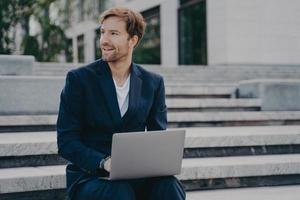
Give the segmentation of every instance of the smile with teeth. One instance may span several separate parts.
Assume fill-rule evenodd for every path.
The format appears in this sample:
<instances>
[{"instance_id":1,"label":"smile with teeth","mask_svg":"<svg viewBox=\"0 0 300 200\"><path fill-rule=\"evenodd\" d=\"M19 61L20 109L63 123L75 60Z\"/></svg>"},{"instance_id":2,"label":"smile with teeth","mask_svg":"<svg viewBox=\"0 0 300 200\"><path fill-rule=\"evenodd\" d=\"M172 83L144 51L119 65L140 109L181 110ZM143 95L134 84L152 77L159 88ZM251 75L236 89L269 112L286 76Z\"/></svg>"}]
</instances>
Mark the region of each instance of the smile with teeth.
<instances>
[{"instance_id":1,"label":"smile with teeth","mask_svg":"<svg viewBox=\"0 0 300 200\"><path fill-rule=\"evenodd\" d=\"M110 47L103 47L102 50L105 51L111 51L115 49L111 47Z\"/></svg>"}]
</instances>

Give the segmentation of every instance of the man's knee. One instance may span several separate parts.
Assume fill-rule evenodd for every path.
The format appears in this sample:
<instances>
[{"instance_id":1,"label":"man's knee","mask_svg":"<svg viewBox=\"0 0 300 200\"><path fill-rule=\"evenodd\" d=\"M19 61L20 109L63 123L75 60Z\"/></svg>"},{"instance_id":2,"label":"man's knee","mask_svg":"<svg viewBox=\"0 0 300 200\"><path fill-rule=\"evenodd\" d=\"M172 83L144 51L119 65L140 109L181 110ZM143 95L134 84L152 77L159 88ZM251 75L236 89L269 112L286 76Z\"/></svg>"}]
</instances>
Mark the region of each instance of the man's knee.
<instances>
[{"instance_id":1,"label":"man's knee","mask_svg":"<svg viewBox=\"0 0 300 200\"><path fill-rule=\"evenodd\" d=\"M111 181L110 184L110 199L114 200L118 200L122 199L127 200L134 200L135 198L135 194L133 188L127 182L117 181Z\"/></svg>"},{"instance_id":2,"label":"man's knee","mask_svg":"<svg viewBox=\"0 0 300 200\"><path fill-rule=\"evenodd\" d=\"M165 187L165 189L170 188L178 187L179 185L181 188L181 184L178 180L178 179L173 176L166 176L168 177L163 177L159 178L158 183L157 181L158 186L163 187Z\"/></svg>"},{"instance_id":3,"label":"man's knee","mask_svg":"<svg viewBox=\"0 0 300 200\"><path fill-rule=\"evenodd\" d=\"M185 192L183 187L179 180L173 176L169 176L167 177L161 177L154 182L153 189L154 195L156 199L165 199L165 197L171 197L174 199L185 199ZM159 198L162 197L164 198Z\"/></svg>"},{"instance_id":4,"label":"man's knee","mask_svg":"<svg viewBox=\"0 0 300 200\"><path fill-rule=\"evenodd\" d=\"M117 200L121 199L128 200L133 200L135 199L134 192L130 185L128 183L119 181L109 181L96 179L96 180L91 181L86 183L81 187L79 189L77 195L77 200L100 200L104 199Z\"/></svg>"}]
</instances>

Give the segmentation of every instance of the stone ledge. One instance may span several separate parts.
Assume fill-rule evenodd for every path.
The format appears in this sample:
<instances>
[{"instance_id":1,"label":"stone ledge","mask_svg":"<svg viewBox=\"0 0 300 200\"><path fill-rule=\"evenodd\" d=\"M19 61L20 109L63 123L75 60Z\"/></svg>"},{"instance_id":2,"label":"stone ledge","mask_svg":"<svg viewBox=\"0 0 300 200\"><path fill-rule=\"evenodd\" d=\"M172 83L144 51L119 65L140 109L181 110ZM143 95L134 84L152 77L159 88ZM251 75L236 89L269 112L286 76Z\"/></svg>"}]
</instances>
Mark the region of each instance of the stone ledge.
<instances>
[{"instance_id":1,"label":"stone ledge","mask_svg":"<svg viewBox=\"0 0 300 200\"><path fill-rule=\"evenodd\" d=\"M260 98L262 102L262 110L267 111L275 111L300 110L300 103L299 105L300 97L300 80L278 79L254 79L256 80L240 81L237 91L237 98Z\"/></svg>"},{"instance_id":2,"label":"stone ledge","mask_svg":"<svg viewBox=\"0 0 300 200\"><path fill-rule=\"evenodd\" d=\"M235 107L260 107L261 103L260 99L232 99L234 98L226 99L188 99L178 98L174 98L172 99L166 99L166 103L168 108L192 108L201 107L205 108L216 107L224 107L228 108Z\"/></svg>"},{"instance_id":3,"label":"stone ledge","mask_svg":"<svg viewBox=\"0 0 300 200\"><path fill-rule=\"evenodd\" d=\"M190 148L222 147L249 146L281 145L296 144L300 144L300 126L256 126L248 127L212 127L190 128L186 128L186 134L185 147Z\"/></svg>"},{"instance_id":4,"label":"stone ledge","mask_svg":"<svg viewBox=\"0 0 300 200\"><path fill-rule=\"evenodd\" d=\"M182 173L177 176L180 180L212 179L213 178L241 177L275 175L279 175L300 174L300 155L273 155L271 156L236 157L222 158L212 158L190 159L184 159L183 162ZM60 165L59 166L33 167L0 169L0 193L7 193L57 189L65 188L65 165Z\"/></svg>"},{"instance_id":5,"label":"stone ledge","mask_svg":"<svg viewBox=\"0 0 300 200\"><path fill-rule=\"evenodd\" d=\"M246 188L232 189L220 190L198 191L188 192L186 193L187 197L188 200L198 200L202 199L211 200L255 200L253 199L260 200L298 200L300 195L300 188L299 184L294 186L286 186L268 187Z\"/></svg>"},{"instance_id":6,"label":"stone ledge","mask_svg":"<svg viewBox=\"0 0 300 200\"><path fill-rule=\"evenodd\" d=\"M38 155L57 154L56 133L54 132L34 132L30 133L6 133L0 134L0 156L19 156L34 155Z\"/></svg>"},{"instance_id":7,"label":"stone ledge","mask_svg":"<svg viewBox=\"0 0 300 200\"><path fill-rule=\"evenodd\" d=\"M0 117L0 126L21 126L40 125L55 125L57 120L57 115L7 115L3 115L1 116Z\"/></svg>"},{"instance_id":8,"label":"stone ledge","mask_svg":"<svg viewBox=\"0 0 300 200\"><path fill-rule=\"evenodd\" d=\"M211 121L209 122L216 121L254 121L281 120L299 120L300 118L300 111L268 111L270 112L264 111L266 112L204 112L200 113L190 112L178 112L168 113L168 121L171 122L206 122Z\"/></svg>"},{"instance_id":9,"label":"stone ledge","mask_svg":"<svg viewBox=\"0 0 300 200\"><path fill-rule=\"evenodd\" d=\"M34 57L32 56L11 55L0 55L0 75L31 75L33 71L34 61Z\"/></svg>"},{"instance_id":10,"label":"stone ledge","mask_svg":"<svg viewBox=\"0 0 300 200\"><path fill-rule=\"evenodd\" d=\"M259 146L276 145L283 145L300 144L300 126L263 126L261 127L232 127L186 128L185 148L202 148L225 147ZM26 133L0 133L0 156L15 156L38 155L57 154L56 132L28 132Z\"/></svg>"},{"instance_id":11,"label":"stone ledge","mask_svg":"<svg viewBox=\"0 0 300 200\"><path fill-rule=\"evenodd\" d=\"M176 81L178 82L166 82L165 85L167 87L188 87L190 86L195 87L193 86L202 87L208 87L213 88L211 87L220 88L237 88L238 84L234 83L219 83L209 82L205 83L199 82L190 82L186 81L180 82Z\"/></svg>"},{"instance_id":12,"label":"stone ledge","mask_svg":"<svg viewBox=\"0 0 300 200\"><path fill-rule=\"evenodd\" d=\"M60 166L42 167L30 167L18 168L0 169L0 193L24 192L27 191L45 190L65 188L66 183L65 176L65 165Z\"/></svg>"},{"instance_id":13,"label":"stone ledge","mask_svg":"<svg viewBox=\"0 0 300 200\"><path fill-rule=\"evenodd\" d=\"M47 113L45 114L57 113L59 105L59 96L64 84L64 79L57 77L43 77L21 76L0 76L0 91L1 95L0 114L18 114L23 113L34 114Z\"/></svg>"},{"instance_id":14,"label":"stone ledge","mask_svg":"<svg viewBox=\"0 0 300 200\"><path fill-rule=\"evenodd\" d=\"M220 86L222 85L216 86L211 85L213 86L205 85L207 86L195 85L185 85L181 86L177 85L179 86L167 86L165 89L166 95L233 95L236 89L235 87L227 86Z\"/></svg>"},{"instance_id":15,"label":"stone ledge","mask_svg":"<svg viewBox=\"0 0 300 200\"><path fill-rule=\"evenodd\" d=\"M215 122L224 121L253 121L284 120L300 120L300 111L268 111L263 112L259 111L255 111L251 112L203 112L199 113L191 112L172 112L168 113L168 123L185 122L210 122L217 121ZM57 120L57 115L0 115L0 126L20 126L43 125L55 125Z\"/></svg>"},{"instance_id":16,"label":"stone ledge","mask_svg":"<svg viewBox=\"0 0 300 200\"><path fill-rule=\"evenodd\" d=\"M182 165L182 169L181 174L177 176L181 180L206 179L218 178L235 177L265 176L270 175L298 174L300 173L300 154L287 154L285 155L251 156L222 157L218 158L197 158L185 159Z\"/></svg>"},{"instance_id":17,"label":"stone ledge","mask_svg":"<svg viewBox=\"0 0 300 200\"><path fill-rule=\"evenodd\" d=\"M166 83L168 79L176 81L180 80L189 81L194 80L194 81L206 83L210 81L217 82L237 82L241 80L245 80L261 78L287 78L300 79L300 74L299 65L276 65L278 66L270 65L243 65L232 64L228 65L221 65L199 66L179 66L167 67L155 65L141 65L151 71L161 74L165 77ZM39 74L59 75L63 75L70 69L76 67L75 64L61 63L48 63L38 64L37 62L37 69L33 72ZM56 68L57 69L64 69L57 72ZM82 66L83 64L79 64Z\"/></svg>"},{"instance_id":18,"label":"stone ledge","mask_svg":"<svg viewBox=\"0 0 300 200\"><path fill-rule=\"evenodd\" d=\"M201 199L214 200L251 200L255 199L260 200L263 196L263 200L282 200L283 197L286 200L298 200L300 193L300 185L291 185L287 186L265 187L240 188L228 189L209 190L203 191L186 191L186 200L197 200ZM42 200L40 199L47 200L67 200L67 192L63 189L52 189L54 190L38 191L28 192L14 193L2 194L0 195L1 199L6 200Z\"/></svg>"}]
</instances>

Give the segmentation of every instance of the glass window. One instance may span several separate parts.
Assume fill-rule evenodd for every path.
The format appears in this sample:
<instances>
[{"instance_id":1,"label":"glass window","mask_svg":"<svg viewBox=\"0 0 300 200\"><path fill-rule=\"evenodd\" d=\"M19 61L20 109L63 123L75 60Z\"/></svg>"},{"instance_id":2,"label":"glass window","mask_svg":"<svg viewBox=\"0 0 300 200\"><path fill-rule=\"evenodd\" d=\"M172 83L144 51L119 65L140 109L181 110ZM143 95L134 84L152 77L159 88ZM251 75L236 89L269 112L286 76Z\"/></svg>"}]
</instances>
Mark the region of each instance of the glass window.
<instances>
[{"instance_id":1,"label":"glass window","mask_svg":"<svg viewBox=\"0 0 300 200\"><path fill-rule=\"evenodd\" d=\"M190 65L196 65L198 64L203 65L207 65L207 47L206 24L206 4L205 0L180 0L179 17L179 64Z\"/></svg>"},{"instance_id":2,"label":"glass window","mask_svg":"<svg viewBox=\"0 0 300 200\"><path fill-rule=\"evenodd\" d=\"M73 62L73 52L72 43L72 39L67 39L65 52L66 58L66 62Z\"/></svg>"},{"instance_id":3,"label":"glass window","mask_svg":"<svg viewBox=\"0 0 300 200\"><path fill-rule=\"evenodd\" d=\"M77 37L78 55L78 62L84 62L84 35L81 35Z\"/></svg>"},{"instance_id":4,"label":"glass window","mask_svg":"<svg viewBox=\"0 0 300 200\"><path fill-rule=\"evenodd\" d=\"M138 46L134 51L134 62L144 64L160 64L161 62L161 58L160 51L161 53L160 40L160 7L156 7L149 10L145 11L141 13L144 17L147 24L145 34L143 38Z\"/></svg>"},{"instance_id":5,"label":"glass window","mask_svg":"<svg viewBox=\"0 0 300 200\"><path fill-rule=\"evenodd\" d=\"M95 59L98 59L102 57L100 46L100 30L99 28L95 30L95 37L94 41L95 51Z\"/></svg>"}]
</instances>

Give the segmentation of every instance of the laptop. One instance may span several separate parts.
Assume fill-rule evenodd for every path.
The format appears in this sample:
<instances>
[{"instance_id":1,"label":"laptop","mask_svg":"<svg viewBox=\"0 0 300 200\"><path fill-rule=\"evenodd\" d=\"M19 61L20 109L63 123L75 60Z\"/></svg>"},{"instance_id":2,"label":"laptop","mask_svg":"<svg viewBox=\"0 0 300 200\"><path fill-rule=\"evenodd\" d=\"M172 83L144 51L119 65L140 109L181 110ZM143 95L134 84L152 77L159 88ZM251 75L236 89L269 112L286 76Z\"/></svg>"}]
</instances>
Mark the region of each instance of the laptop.
<instances>
[{"instance_id":1,"label":"laptop","mask_svg":"<svg viewBox=\"0 0 300 200\"><path fill-rule=\"evenodd\" d=\"M165 130L163 131L133 132L125 133L117 133L113 135L112 143L111 162L111 171L108 179L113 180L130 179L151 177L175 175L180 174L183 155L185 136L185 130Z\"/></svg>"}]
</instances>

